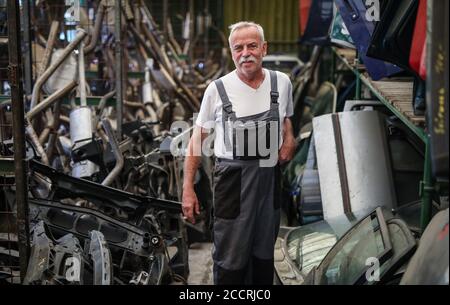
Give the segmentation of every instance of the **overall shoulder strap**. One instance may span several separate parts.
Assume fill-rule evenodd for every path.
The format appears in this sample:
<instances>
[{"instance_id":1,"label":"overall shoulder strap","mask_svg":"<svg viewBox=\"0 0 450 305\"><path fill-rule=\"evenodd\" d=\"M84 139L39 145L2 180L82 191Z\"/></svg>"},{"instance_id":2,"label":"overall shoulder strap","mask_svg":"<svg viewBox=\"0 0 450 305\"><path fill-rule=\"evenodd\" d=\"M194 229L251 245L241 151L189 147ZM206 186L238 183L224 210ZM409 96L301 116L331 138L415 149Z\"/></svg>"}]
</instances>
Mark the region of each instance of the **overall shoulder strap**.
<instances>
[{"instance_id":1,"label":"overall shoulder strap","mask_svg":"<svg viewBox=\"0 0 450 305\"><path fill-rule=\"evenodd\" d=\"M235 114L232 110L232 105L229 99L221 79L219 79L214 81L216 86L223 105L222 107L223 111L222 116L222 124L224 133L224 140L225 146L227 151L230 151L232 149L231 144L229 137L228 127L227 129L226 121L228 121L228 118L235 119Z\"/></svg>"},{"instance_id":2,"label":"overall shoulder strap","mask_svg":"<svg viewBox=\"0 0 450 305\"><path fill-rule=\"evenodd\" d=\"M232 110L232 105L229 99L225 89L223 83L221 79L218 79L214 81L217 88L219 95L222 101L223 106L223 110L229 115L232 115L233 111Z\"/></svg>"},{"instance_id":3,"label":"overall shoulder strap","mask_svg":"<svg viewBox=\"0 0 450 305\"><path fill-rule=\"evenodd\" d=\"M271 98L271 102L277 104L279 95L277 81L277 75L276 71L269 70L270 77L271 83L271 93L270 91Z\"/></svg>"}]
</instances>

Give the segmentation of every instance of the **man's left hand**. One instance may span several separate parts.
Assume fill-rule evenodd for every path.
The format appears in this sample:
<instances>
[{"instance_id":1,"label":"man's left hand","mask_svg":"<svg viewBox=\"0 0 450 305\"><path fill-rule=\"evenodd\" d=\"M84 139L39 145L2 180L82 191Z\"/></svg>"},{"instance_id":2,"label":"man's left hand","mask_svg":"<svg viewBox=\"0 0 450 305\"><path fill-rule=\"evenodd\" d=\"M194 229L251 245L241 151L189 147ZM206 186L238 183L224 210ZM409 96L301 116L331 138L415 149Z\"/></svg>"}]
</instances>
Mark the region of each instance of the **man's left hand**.
<instances>
[{"instance_id":1,"label":"man's left hand","mask_svg":"<svg viewBox=\"0 0 450 305\"><path fill-rule=\"evenodd\" d=\"M283 124L283 142L282 146L279 151L279 160L280 164L286 163L287 162L293 159L297 144L293 134L293 129L292 124L289 118L285 118Z\"/></svg>"},{"instance_id":2,"label":"man's left hand","mask_svg":"<svg viewBox=\"0 0 450 305\"><path fill-rule=\"evenodd\" d=\"M296 142L294 137L292 136L291 136L284 139L282 146L279 152L279 160L281 164L285 163L293 159L296 148Z\"/></svg>"}]
</instances>

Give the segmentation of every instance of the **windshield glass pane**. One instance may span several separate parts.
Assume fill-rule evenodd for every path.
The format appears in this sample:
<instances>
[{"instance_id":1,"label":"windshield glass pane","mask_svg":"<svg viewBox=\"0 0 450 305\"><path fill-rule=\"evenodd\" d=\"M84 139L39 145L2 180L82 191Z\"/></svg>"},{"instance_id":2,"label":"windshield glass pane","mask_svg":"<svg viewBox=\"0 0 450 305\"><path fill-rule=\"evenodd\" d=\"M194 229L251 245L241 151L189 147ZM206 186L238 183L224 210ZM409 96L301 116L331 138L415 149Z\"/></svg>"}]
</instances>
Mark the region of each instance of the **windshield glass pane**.
<instances>
[{"instance_id":1,"label":"windshield glass pane","mask_svg":"<svg viewBox=\"0 0 450 305\"><path fill-rule=\"evenodd\" d=\"M322 260L335 243L336 243L337 239L335 234L329 225L325 222L321 222L298 228L290 233L287 238L287 246L288 254L290 258L301 272L306 275L314 266L318 266Z\"/></svg>"},{"instance_id":2,"label":"windshield glass pane","mask_svg":"<svg viewBox=\"0 0 450 305\"><path fill-rule=\"evenodd\" d=\"M333 285L331 284L347 285L354 284L368 266L366 262L368 258L378 258L385 250L378 219L372 216L366 218L353 229L345 236L339 242L333 250L334 256L329 260L324 262L319 271L320 275L319 279L319 284L324 284Z\"/></svg>"}]
</instances>

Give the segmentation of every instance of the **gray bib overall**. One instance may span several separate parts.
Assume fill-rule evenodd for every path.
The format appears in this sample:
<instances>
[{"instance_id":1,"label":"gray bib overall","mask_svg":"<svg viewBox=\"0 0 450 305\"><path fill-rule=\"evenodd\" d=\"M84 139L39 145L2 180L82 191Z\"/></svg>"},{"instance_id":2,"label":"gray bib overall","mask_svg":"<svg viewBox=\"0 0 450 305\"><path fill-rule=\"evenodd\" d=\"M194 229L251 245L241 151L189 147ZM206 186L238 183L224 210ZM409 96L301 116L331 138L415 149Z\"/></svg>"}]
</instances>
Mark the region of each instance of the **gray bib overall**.
<instances>
[{"instance_id":1,"label":"gray bib overall","mask_svg":"<svg viewBox=\"0 0 450 305\"><path fill-rule=\"evenodd\" d=\"M274 122L278 127L275 131L278 140L280 119L279 112L277 80L276 72L269 70L271 83L271 105L268 111L255 115L237 118L220 79L215 82L223 104L223 114L225 142L227 149L233 149L233 160L227 159L217 159L215 166L214 179L214 217L213 238L214 284L272 284L273 278L273 266L274 244L278 233L280 214L280 192L281 178L279 166L261 167L259 162L266 157L256 149L256 155L252 149L252 145L257 145L261 138L267 144L275 133L270 131L267 123ZM243 139L239 139L240 128L246 129ZM278 150L279 142L271 140L277 146L270 148ZM233 136L233 143L227 142L229 135ZM235 123L227 126L224 122Z\"/></svg>"}]
</instances>

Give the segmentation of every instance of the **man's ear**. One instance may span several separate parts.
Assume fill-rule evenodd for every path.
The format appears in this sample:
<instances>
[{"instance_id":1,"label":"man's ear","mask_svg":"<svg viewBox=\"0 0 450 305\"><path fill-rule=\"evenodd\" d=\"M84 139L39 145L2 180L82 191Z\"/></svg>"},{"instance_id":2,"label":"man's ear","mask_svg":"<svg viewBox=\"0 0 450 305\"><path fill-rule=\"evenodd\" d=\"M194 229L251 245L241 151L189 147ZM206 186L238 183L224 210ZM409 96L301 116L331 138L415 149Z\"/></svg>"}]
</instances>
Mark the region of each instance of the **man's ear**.
<instances>
[{"instance_id":1,"label":"man's ear","mask_svg":"<svg viewBox=\"0 0 450 305\"><path fill-rule=\"evenodd\" d=\"M266 40L263 45L263 56L264 58L267 54L267 51L268 45Z\"/></svg>"}]
</instances>

